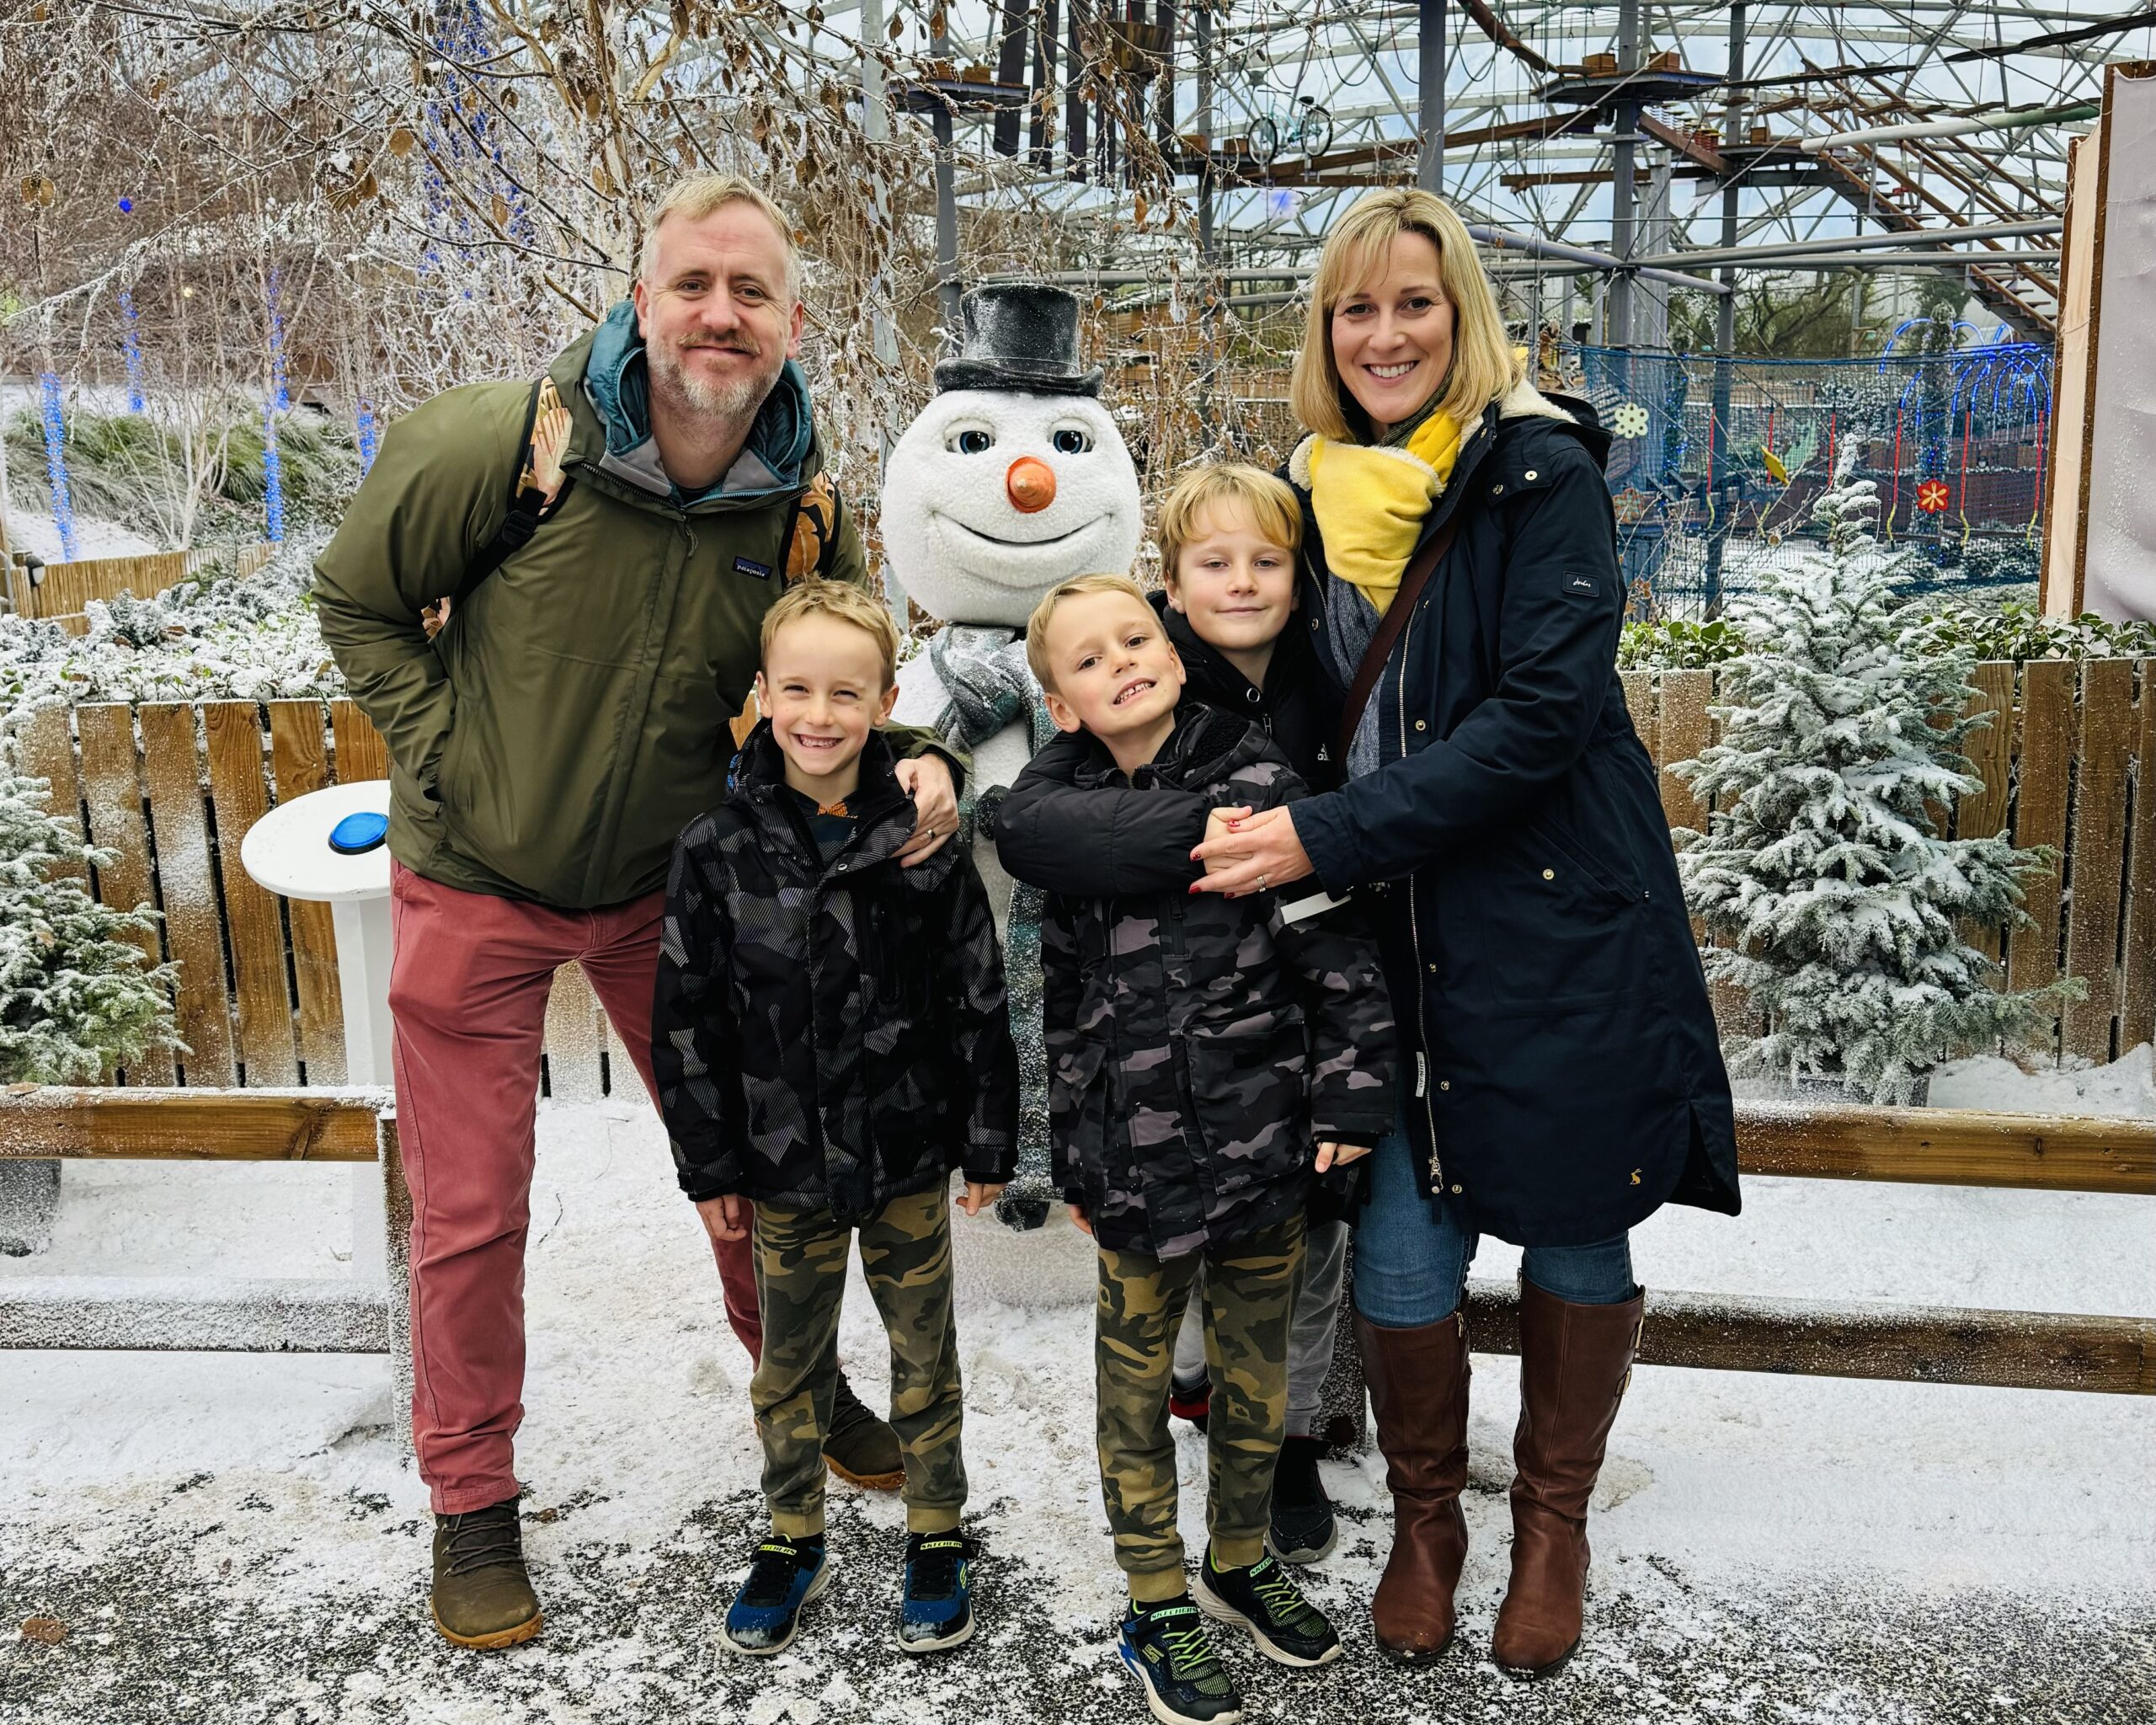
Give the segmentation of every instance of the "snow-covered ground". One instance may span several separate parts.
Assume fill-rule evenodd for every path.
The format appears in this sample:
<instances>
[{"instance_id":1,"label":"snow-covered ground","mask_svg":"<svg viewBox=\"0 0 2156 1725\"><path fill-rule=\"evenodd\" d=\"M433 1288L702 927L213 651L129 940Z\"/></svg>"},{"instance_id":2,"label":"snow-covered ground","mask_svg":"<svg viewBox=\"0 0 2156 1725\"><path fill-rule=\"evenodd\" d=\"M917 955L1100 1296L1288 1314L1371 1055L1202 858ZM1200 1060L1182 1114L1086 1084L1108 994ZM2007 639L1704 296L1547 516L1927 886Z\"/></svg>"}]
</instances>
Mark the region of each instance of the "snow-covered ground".
<instances>
[{"instance_id":1,"label":"snow-covered ground","mask_svg":"<svg viewBox=\"0 0 2156 1725\"><path fill-rule=\"evenodd\" d=\"M648 1111L615 1102L544 1108L529 1274L531 1370L519 1463L528 1487L526 1539L550 1621L539 1642L503 1656L460 1655L425 1627L426 1503L389 1429L388 1366L380 1358L12 1354L0 1402L0 1719L93 1725L152 1722L816 1722L1133 1721L1145 1717L1107 1639L1118 1594L1099 1504L1091 1434L1089 1258L1067 1226L1024 1237L960 1219L961 1316L984 1632L965 1650L919 1665L888 1649L903 1519L895 1501L835 1489L833 1536L842 1578L793 1652L769 1666L726 1658L712 1632L760 1521L744 1360L724 1326L707 1253ZM1477 1359L1464 1644L1433 1670L1403 1675L1374 1656L1364 1610L1388 1537L1380 1462L1373 1455L1328 1468L1347 1524L1342 1546L1310 1578L1350 1639L1348 1659L1320 1674L1282 1673L1231 1646L1256 1720L1699 1722L2143 1722L2156 1717L2156 1429L2147 1400L1641 1369L1626 1401L1598 1498L1589 1644L1559 1678L1530 1688L1503 1679L1485 1657L1504 1559L1513 1362ZM1753 1180L1739 1220L1670 1209L1638 1231L1636 1263L1650 1287L2156 1315L2156 1216L2146 1199ZM332 1274L348 1242L345 1179L325 1168L74 1164L52 1249L0 1273ZM2156 1114L2148 1049L2109 1069L2025 1076L2001 1060L1963 1061L1936 1080L1935 1104ZM848 1365L873 1401L888 1383L871 1306L857 1285L844 1331ZM1185 1532L1202 1539L1203 1440L1182 1444ZM56 1647L14 1634L35 1614L67 1626ZM1492 1244L1476 1273L1509 1274L1515 1255Z\"/></svg>"},{"instance_id":2,"label":"snow-covered ground","mask_svg":"<svg viewBox=\"0 0 2156 1725\"><path fill-rule=\"evenodd\" d=\"M78 516L74 524L74 559L78 561L147 554L165 548L126 526L101 520ZM8 523L11 550L29 552L48 564L67 561L57 526L51 515L19 512L11 516Z\"/></svg>"}]
</instances>

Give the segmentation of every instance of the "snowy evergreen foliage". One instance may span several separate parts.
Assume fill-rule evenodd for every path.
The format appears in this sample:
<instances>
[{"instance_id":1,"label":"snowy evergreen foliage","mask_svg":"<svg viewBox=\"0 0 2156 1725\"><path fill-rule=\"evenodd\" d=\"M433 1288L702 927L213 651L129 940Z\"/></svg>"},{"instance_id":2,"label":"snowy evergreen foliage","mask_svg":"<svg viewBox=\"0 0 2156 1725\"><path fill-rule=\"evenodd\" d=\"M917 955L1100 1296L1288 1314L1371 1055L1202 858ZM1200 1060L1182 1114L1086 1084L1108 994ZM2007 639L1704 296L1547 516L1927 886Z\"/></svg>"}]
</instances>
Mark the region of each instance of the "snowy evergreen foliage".
<instances>
[{"instance_id":1,"label":"snowy evergreen foliage","mask_svg":"<svg viewBox=\"0 0 2156 1725\"><path fill-rule=\"evenodd\" d=\"M0 1082L95 1083L153 1049L177 1047L169 1001L174 971L169 964L151 967L129 937L155 927L154 914L144 907L125 913L96 904L82 879L55 870L65 860L109 863L111 856L81 846L70 820L50 814L45 780L0 776Z\"/></svg>"},{"instance_id":2,"label":"snowy evergreen foliage","mask_svg":"<svg viewBox=\"0 0 2156 1725\"><path fill-rule=\"evenodd\" d=\"M1870 530L1878 505L1872 481L1849 482L1847 464L1814 513L1828 536L1826 554L1760 573L1757 590L1735 602L1747 650L1721 668L1723 740L1674 768L1714 809L1707 834L1679 834L1687 904L1720 944L1702 954L1709 975L1738 985L1765 1016L1765 1034L1737 1040L1730 1051L1737 1071L1833 1078L1878 1103L1910 1100L1919 1076L1943 1060L2034 1033L2060 991L1998 992L1994 962L1962 940L1956 921L1987 927L2023 921L2021 878L2044 858L2014 849L2004 836L1945 839L1932 812L1980 788L1960 746L1983 718L1932 721L1967 709L1973 651L1920 629L1918 607L1898 605Z\"/></svg>"},{"instance_id":3,"label":"snowy evergreen foliage","mask_svg":"<svg viewBox=\"0 0 2156 1725\"><path fill-rule=\"evenodd\" d=\"M321 534L290 539L264 568L241 579L215 563L152 599L126 595L88 605L89 631L74 637L51 622L0 616L0 731L12 730L37 707L85 702L307 697L342 695L344 687L322 638L309 592L313 556L324 540Z\"/></svg>"}]
</instances>

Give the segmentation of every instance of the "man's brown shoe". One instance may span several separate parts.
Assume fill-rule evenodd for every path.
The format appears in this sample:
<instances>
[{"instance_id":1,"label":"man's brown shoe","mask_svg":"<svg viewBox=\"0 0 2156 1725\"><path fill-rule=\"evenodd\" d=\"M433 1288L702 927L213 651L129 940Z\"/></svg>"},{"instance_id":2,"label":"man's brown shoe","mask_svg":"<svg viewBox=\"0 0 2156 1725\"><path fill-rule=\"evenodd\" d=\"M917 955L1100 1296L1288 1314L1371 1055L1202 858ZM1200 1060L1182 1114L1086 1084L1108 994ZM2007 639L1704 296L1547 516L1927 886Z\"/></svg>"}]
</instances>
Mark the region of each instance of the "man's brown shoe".
<instances>
[{"instance_id":1,"label":"man's brown shoe","mask_svg":"<svg viewBox=\"0 0 2156 1725\"><path fill-rule=\"evenodd\" d=\"M1463 1313L1456 1312L1433 1325L1388 1329L1357 1315L1357 1332L1395 1512L1392 1547L1371 1605L1374 1632L1383 1653L1404 1664L1437 1659L1449 1648L1455 1633L1454 1596L1469 1544L1460 1497L1468 1474L1467 1429L1470 1370Z\"/></svg>"},{"instance_id":2,"label":"man's brown shoe","mask_svg":"<svg viewBox=\"0 0 2156 1725\"><path fill-rule=\"evenodd\" d=\"M861 1402L842 1372L836 1376L831 1423L822 1449L829 1470L851 1484L871 1490L897 1491L905 1482L903 1452L894 1429Z\"/></svg>"},{"instance_id":3,"label":"man's brown shoe","mask_svg":"<svg viewBox=\"0 0 2156 1725\"><path fill-rule=\"evenodd\" d=\"M431 1599L435 1624L444 1637L457 1646L482 1650L504 1648L534 1638L542 1627L542 1615L524 1563L516 1498L462 1514L437 1515L433 1546L434 1574Z\"/></svg>"},{"instance_id":4,"label":"man's brown shoe","mask_svg":"<svg viewBox=\"0 0 2156 1725\"><path fill-rule=\"evenodd\" d=\"M1509 1585L1497 1618L1491 1648L1496 1664L1515 1674L1539 1677L1553 1672L1568 1658L1581 1640L1589 1552L1586 1518L1610 1433L1630 1375L1643 1316L1643 1293L1620 1305L1582 1305L1563 1301L1523 1279L1520 1312L1522 1412L1514 1442L1518 1476L1510 1492L1514 1532Z\"/></svg>"}]
</instances>

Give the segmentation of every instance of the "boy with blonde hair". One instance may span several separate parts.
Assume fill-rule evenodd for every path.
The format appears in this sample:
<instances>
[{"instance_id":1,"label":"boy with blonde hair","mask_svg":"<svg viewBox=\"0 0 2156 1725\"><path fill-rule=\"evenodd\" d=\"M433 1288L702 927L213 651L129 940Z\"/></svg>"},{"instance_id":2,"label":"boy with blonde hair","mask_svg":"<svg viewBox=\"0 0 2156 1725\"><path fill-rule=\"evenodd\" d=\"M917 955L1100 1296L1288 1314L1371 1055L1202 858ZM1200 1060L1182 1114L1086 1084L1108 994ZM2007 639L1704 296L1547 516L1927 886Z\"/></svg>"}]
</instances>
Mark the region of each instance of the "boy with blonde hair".
<instances>
[{"instance_id":1,"label":"boy with blonde hair","mask_svg":"<svg viewBox=\"0 0 2156 1725\"><path fill-rule=\"evenodd\" d=\"M1209 1643L1206 1616L1246 1628L1265 1656L1289 1666L1321 1666L1339 1656L1338 1637L1266 1546L1272 1482L1286 1418L1288 1337L1305 1252L1305 1213L1315 1176L1366 1152L1392 1120L1392 1022L1373 945L1340 921L1293 920L1267 893L1233 900L1177 889L1155 894L1051 898L1043 923L1044 1018L1050 1063L1051 1165L1075 1221L1098 1245L1096 1367L1097 1437L1104 1501L1129 1595L1118 1648L1160 1720L1219 1725L1241 1717L1240 1696ZM1081 744L1077 786L1251 809L1276 806L1305 792L1259 725L1182 697L1184 668L1159 616L1128 577L1090 574L1052 590L1029 621L1026 650L1054 721ZM1167 1407L1174 1338L1192 1300L1203 1300L1204 1338L1217 1386L1209 1428L1209 1541L1192 1596L1177 1526L1177 1473ZM1006 857L1014 874L1028 878L1024 857Z\"/></svg>"},{"instance_id":2,"label":"boy with blonde hair","mask_svg":"<svg viewBox=\"0 0 2156 1725\"><path fill-rule=\"evenodd\" d=\"M1196 698L1257 723L1311 790L1331 790L1340 781L1330 747L1338 716L1337 700L1314 662L1297 610L1297 563L1304 523L1294 491L1278 477L1246 463L1211 462L1186 469L1161 502L1156 533L1166 589L1152 601ZM1186 888L1201 873L1189 852L1209 833L1207 805L1198 798L1076 788L1074 780L1083 751L1075 738L1051 742L1011 793L998 820L999 851L1024 862L1006 865L1047 889L1081 896ZM1348 1226L1339 1217L1349 1182L1335 1175L1315 1195L1289 1348L1287 1431L1274 1479L1268 1539L1273 1552L1290 1563L1320 1562L1337 1543L1337 1519L1320 1475L1323 1386L1330 1370L1347 1255ZM1213 1396L1198 1304L1195 1300L1177 1338L1170 1411L1204 1429Z\"/></svg>"},{"instance_id":3,"label":"boy with blonde hair","mask_svg":"<svg viewBox=\"0 0 2156 1725\"><path fill-rule=\"evenodd\" d=\"M895 699L896 626L878 600L846 584L808 580L786 593L764 619L757 693L763 717L735 759L725 802L682 833L669 877L652 1054L681 1184L715 1241L752 1240L765 1340L751 1387L771 1526L728 1615L722 1637L736 1653L774 1655L793 1639L802 1609L827 1589L822 1446L836 1384L835 1343L850 1243L857 1234L863 1269L891 1342L892 1423L903 1452L909 1539L896 1641L909 1653L953 1647L971 1635L970 1541L958 1531L966 1491L947 1196L952 1172L963 1172L967 1215L992 1202L1014 1169L1018 1086L1000 955L985 891L969 857L953 847L910 869L898 864L915 820L879 728Z\"/></svg>"}]
</instances>

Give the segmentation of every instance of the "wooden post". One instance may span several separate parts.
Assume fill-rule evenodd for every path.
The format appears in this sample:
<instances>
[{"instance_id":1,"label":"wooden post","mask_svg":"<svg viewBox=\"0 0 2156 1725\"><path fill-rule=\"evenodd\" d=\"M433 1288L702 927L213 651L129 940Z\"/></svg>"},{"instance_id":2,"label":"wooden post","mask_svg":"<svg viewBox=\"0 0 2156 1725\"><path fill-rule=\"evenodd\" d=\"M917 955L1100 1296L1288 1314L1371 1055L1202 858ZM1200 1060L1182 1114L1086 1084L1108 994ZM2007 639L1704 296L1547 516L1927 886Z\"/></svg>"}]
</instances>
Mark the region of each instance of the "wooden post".
<instances>
[{"instance_id":1,"label":"wooden post","mask_svg":"<svg viewBox=\"0 0 2156 1725\"><path fill-rule=\"evenodd\" d=\"M2123 1043L2114 1048L2113 1027L2121 1008L2121 978L2118 963L2122 874L2126 852L2128 779L2135 741L2132 660L2100 658L2083 662L2070 841L2065 964L2067 974L2081 980L2087 991L2083 1000L2068 1003L2063 1018L2063 1051L2102 1065L2126 1049Z\"/></svg>"},{"instance_id":2,"label":"wooden post","mask_svg":"<svg viewBox=\"0 0 2156 1725\"><path fill-rule=\"evenodd\" d=\"M413 1220L411 1195L405 1176L394 1112L386 1112L377 1119L378 1140L387 1237L387 1307L388 1324L387 1346L392 1376L392 1418L397 1430L400 1454L408 1458L413 1454L413 1405L414 1367L411 1338L409 1247Z\"/></svg>"}]
</instances>

